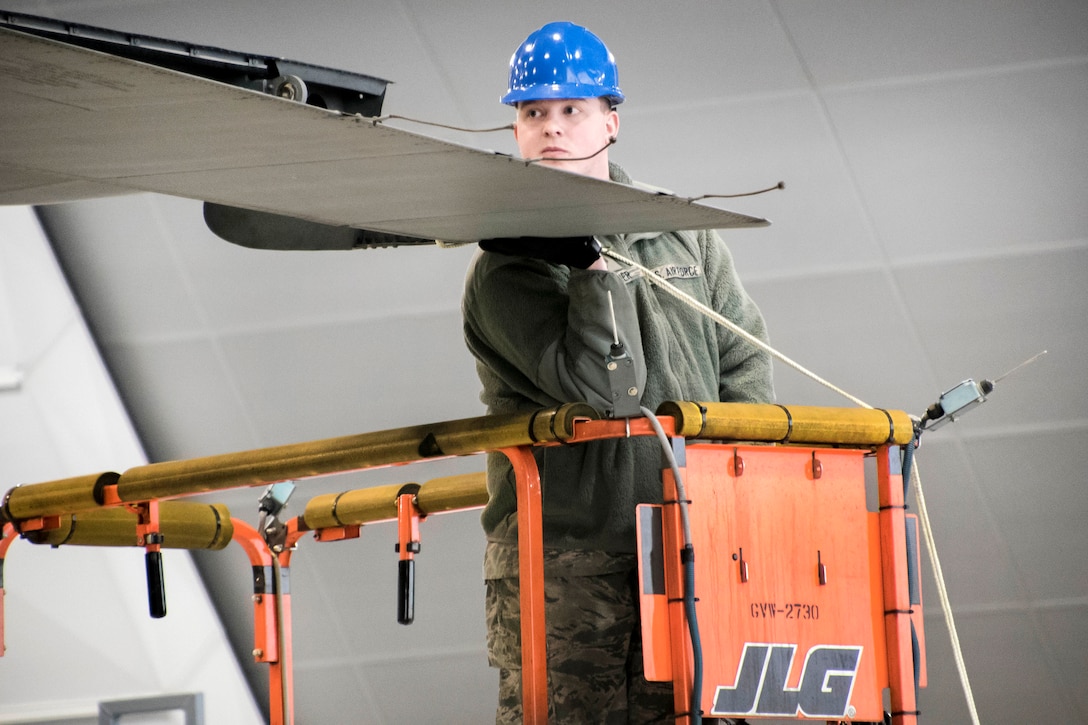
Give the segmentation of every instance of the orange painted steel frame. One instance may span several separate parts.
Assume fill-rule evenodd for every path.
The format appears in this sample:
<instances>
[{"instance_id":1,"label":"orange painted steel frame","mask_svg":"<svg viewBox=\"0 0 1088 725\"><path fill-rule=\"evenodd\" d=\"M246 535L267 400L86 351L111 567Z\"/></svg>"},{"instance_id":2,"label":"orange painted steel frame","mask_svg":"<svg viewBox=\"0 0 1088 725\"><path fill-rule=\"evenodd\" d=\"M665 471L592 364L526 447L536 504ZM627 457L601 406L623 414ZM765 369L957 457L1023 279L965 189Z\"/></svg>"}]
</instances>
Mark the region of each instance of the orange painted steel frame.
<instances>
[{"instance_id":1,"label":"orange painted steel frame","mask_svg":"<svg viewBox=\"0 0 1088 725\"><path fill-rule=\"evenodd\" d=\"M523 705L523 724L528 725L543 725L548 722L548 690L547 683L542 514L542 494L538 469L530 447L514 447L501 450L511 462L515 474L518 512L519 562L522 649ZM648 419L642 418L615 420L574 420L574 434L566 443L577 443L609 438L656 435ZM663 418L660 422L667 436L675 433L671 419Z\"/></svg>"},{"instance_id":2,"label":"orange painted steel frame","mask_svg":"<svg viewBox=\"0 0 1088 725\"><path fill-rule=\"evenodd\" d=\"M887 664L877 666L877 679L888 682L892 693L893 721L897 725L910 725L917 722L911 642L911 622L921 631L921 608L912 611L908 586L902 480L890 460L898 448L886 446L879 449L880 505L879 522L869 520L867 530L879 532L880 559L870 580L883 583L870 599L887 603L877 618L887 620L875 629L884 632ZM519 529L524 691L524 722L534 725L546 724L548 704L543 580L542 492L538 469L529 444L520 443L473 449L502 451L510 460L516 474ZM274 555L256 530L234 518L235 534L254 566L273 579L273 587L255 594L255 659L270 663L271 725L290 725L293 719L290 622L290 602L284 576L294 544L309 528L300 517L289 521L286 546ZM599 420L575 416L567 421L574 433L535 445L561 445L606 438L655 435L652 425L647 419ZM690 653L683 618L670 616L671 641L681 643L661 659L647 661L647 667L674 670L679 710L685 712L684 698L690 699L691 672ZM417 540L417 509L401 498L399 539ZM359 537L359 524L313 529L316 541L333 541ZM667 413L659 420L666 435L675 438L674 446L683 449L683 435L677 433L678 421ZM50 511L19 521L20 531L50 526ZM717 445L710 448L734 451L727 469L735 475L744 469L739 447ZM146 504L147 512L141 516L145 534L157 531L153 507ZM0 559L13 537L13 528L6 524L4 538L0 538ZM105 485L106 505L122 503L113 486ZM820 464L814 452L809 463L810 475L817 478ZM666 497L674 484L668 471L664 473ZM746 573L747 562L738 556L738 577ZM679 552L674 528L670 547ZM824 563L816 561L820 578L825 575ZM0 643L2 647L2 603L0 599ZM774 451L776 446L756 446L761 451ZM384 458L370 465L390 465ZM662 615L643 612L654 620ZM662 607L666 616L673 604ZM680 592L674 580L671 592Z\"/></svg>"},{"instance_id":3,"label":"orange painted steel frame","mask_svg":"<svg viewBox=\"0 0 1088 725\"><path fill-rule=\"evenodd\" d=\"M695 445L684 448L685 493L690 506L704 670L701 702L692 704L693 658L682 599L685 593L678 553L683 545L673 472L665 470L664 506L640 506L639 552L644 645L647 679L673 682L678 723L689 723L695 706L710 716L763 717L874 722L883 720L882 692L890 689L893 724L918 723L911 624L915 624L923 648L920 599L912 610L907 562L906 531L902 478L898 471L898 446L877 448L879 513L865 510L863 450L740 445ZM654 582L648 563L655 547L663 565L663 585ZM655 522L653 509L660 511L657 535L647 531ZM924 667L918 685L925 685Z\"/></svg>"},{"instance_id":4,"label":"orange painted steel frame","mask_svg":"<svg viewBox=\"0 0 1088 725\"><path fill-rule=\"evenodd\" d=\"M269 664L269 701L270 725L290 725L294 722L292 630L288 572L292 554L299 540L310 531L317 542L330 542L354 539L360 537L362 525L354 524L310 529L300 516L287 521L287 534L282 550L272 552L258 531L244 521L232 517L234 540L241 545L255 571L254 616L254 660ZM396 498L398 533L397 551L400 562L411 561L420 541L419 523L425 517L414 499L420 486L407 484ZM529 461L535 464L530 453Z\"/></svg>"},{"instance_id":5,"label":"orange painted steel frame","mask_svg":"<svg viewBox=\"0 0 1088 725\"><path fill-rule=\"evenodd\" d=\"M543 725L548 719L548 686L547 682L542 517L542 495L539 470L529 447L501 449L511 463L515 474L518 515L518 533L523 692L523 722L527 725Z\"/></svg>"},{"instance_id":6,"label":"orange painted steel frame","mask_svg":"<svg viewBox=\"0 0 1088 725\"><path fill-rule=\"evenodd\" d=\"M420 551L420 540L419 525L421 518L421 513L416 503L416 494L419 490L419 485L409 485L402 488L396 499L398 538L396 549L398 556L398 584L397 623L407 625L414 621L414 554Z\"/></svg>"},{"instance_id":7,"label":"orange painted steel frame","mask_svg":"<svg viewBox=\"0 0 1088 725\"><path fill-rule=\"evenodd\" d=\"M912 725L918 721L918 709L915 686L911 622L920 623L921 612L912 610L909 585L906 539L905 492L900 467L892 465L897 448L885 447L877 451L880 548L883 571L883 595L886 639L891 695L892 721L894 725Z\"/></svg>"},{"instance_id":8,"label":"orange painted steel frame","mask_svg":"<svg viewBox=\"0 0 1088 725\"><path fill-rule=\"evenodd\" d=\"M253 595L254 613L254 643L253 656L255 661L269 663L269 707L270 725L290 725L294 722L293 681L293 651L292 646L290 596L286 582L293 545L302 534L294 530L289 530L287 545L282 552L275 554L270 550L262 537L251 525L237 518L232 518L235 533L233 539L241 545L254 570L255 590Z\"/></svg>"},{"instance_id":9,"label":"orange painted steel frame","mask_svg":"<svg viewBox=\"0 0 1088 725\"><path fill-rule=\"evenodd\" d=\"M850 506L850 522L840 521L845 499L832 488L822 488L830 500L822 502L809 495L804 504L821 508L811 512L830 536L829 549L840 554L830 577L852 577L852 586L839 592L826 614L832 614L804 650L834 650L836 631L859 632L867 657L857 654L857 704L850 717L882 719L882 690L890 689L893 724L914 725L918 722L911 625L914 621L921 633L921 608L912 609L909 593L904 488L897 461L899 446L887 445L876 448L879 513L864 511L864 476L859 463L866 450L808 449L798 451L790 447L709 445L701 447L716 456L730 455L721 475L741 476L746 468L741 452L754 461L775 454L803 459L805 475L809 481L829 476L844 463L861 486ZM511 460L516 474L518 499L524 689L524 723L547 723L547 688L540 480L529 448L512 448L501 451ZM692 655L682 604L682 583L677 567L668 582L668 639L675 644L665 658L674 682L679 724L691 722ZM654 434L647 420L597 421L578 422L568 444L603 438ZM809 572L818 587L827 584L828 565L817 551ZM679 525L676 519L672 527L666 527L666 551L680 552ZM664 499L677 501L672 472L664 471ZM748 565L742 552L736 552L736 578L748 580ZM853 542L835 529L850 530L862 540L862 550L849 555ZM812 602L782 602L783 608L797 604L812 617ZM798 689L802 673L798 669L786 685L792 690ZM734 652L731 675L739 672L740 652ZM654 666L654 646L648 646L648 667ZM662 419L667 435L673 435L669 419ZM713 693L704 692L703 710L704 703L713 703ZM644 612L661 624L661 613ZM920 663L921 677L918 685L925 685L924 665ZM703 547L703 555L713 554L713 547ZM798 709L796 719L809 719ZM701 456L697 446L688 455ZM859 617L857 607L868 605ZM829 647L818 647L821 637ZM703 531L704 543L712 532Z\"/></svg>"},{"instance_id":10,"label":"orange painted steel frame","mask_svg":"<svg viewBox=\"0 0 1088 725\"><path fill-rule=\"evenodd\" d=\"M6 648L4 634L5 630L4 611L4 598L5 594L3 574L3 566L7 551L11 544L15 539L15 529L13 525L9 524L3 524L0 528L0 656L3 656Z\"/></svg>"}]
</instances>

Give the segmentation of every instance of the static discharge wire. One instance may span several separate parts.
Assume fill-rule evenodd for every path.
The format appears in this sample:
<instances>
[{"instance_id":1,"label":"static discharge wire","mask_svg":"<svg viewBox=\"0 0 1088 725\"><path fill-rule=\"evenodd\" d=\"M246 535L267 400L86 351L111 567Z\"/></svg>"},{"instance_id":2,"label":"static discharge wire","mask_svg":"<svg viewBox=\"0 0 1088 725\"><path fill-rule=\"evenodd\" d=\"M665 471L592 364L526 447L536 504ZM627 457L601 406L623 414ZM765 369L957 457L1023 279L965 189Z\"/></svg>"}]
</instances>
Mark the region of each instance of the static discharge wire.
<instances>
[{"instance_id":1,"label":"static discharge wire","mask_svg":"<svg viewBox=\"0 0 1088 725\"><path fill-rule=\"evenodd\" d=\"M373 117L362 117L362 120L368 121L373 126L381 125L390 120L399 120L428 126L469 133L486 133L510 130L514 129L514 124L508 124L496 127L476 129L456 126L433 121L429 121L395 114L388 114L388 115Z\"/></svg>"},{"instance_id":2,"label":"static discharge wire","mask_svg":"<svg viewBox=\"0 0 1088 725\"><path fill-rule=\"evenodd\" d=\"M388 114L383 116L371 117L362 117L373 126L381 125L390 120L397 120L466 133L489 133L513 130L516 124L511 123L496 127L480 128L470 128L394 114ZM681 197L687 203L693 203L706 199L719 198L723 199L736 198L758 195L772 191L785 189L785 184L782 180L773 186L754 191L730 194L706 194L694 197ZM611 136L605 145L596 151L586 156L574 158L570 157L540 157L521 160L527 166L546 161L583 161L591 159L601 154L607 149L618 142L617 137Z\"/></svg>"}]
</instances>

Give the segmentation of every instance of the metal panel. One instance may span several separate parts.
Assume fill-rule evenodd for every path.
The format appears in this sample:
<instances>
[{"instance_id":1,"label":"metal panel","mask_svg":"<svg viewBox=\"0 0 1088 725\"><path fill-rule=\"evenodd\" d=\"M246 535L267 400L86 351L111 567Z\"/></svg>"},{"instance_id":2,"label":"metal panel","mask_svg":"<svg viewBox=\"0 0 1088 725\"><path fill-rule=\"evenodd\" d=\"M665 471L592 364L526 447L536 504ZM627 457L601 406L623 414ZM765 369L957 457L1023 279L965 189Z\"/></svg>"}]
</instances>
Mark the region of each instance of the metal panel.
<instances>
[{"instance_id":1,"label":"metal panel","mask_svg":"<svg viewBox=\"0 0 1088 725\"><path fill-rule=\"evenodd\" d=\"M318 223L449 241L468 241L497 236L557 236L666 230L765 226L766 221L636 187L584 177L401 130L361 116L343 114L0 27L0 132L7 141L0 148L0 204L46 203L133 191L151 191L299 218Z\"/></svg>"},{"instance_id":2,"label":"metal panel","mask_svg":"<svg viewBox=\"0 0 1088 725\"><path fill-rule=\"evenodd\" d=\"M103 725L118 725L124 715L143 713L163 713L175 711L182 711L186 725L203 725L204 721L203 692L183 694L100 702L98 724Z\"/></svg>"}]
</instances>

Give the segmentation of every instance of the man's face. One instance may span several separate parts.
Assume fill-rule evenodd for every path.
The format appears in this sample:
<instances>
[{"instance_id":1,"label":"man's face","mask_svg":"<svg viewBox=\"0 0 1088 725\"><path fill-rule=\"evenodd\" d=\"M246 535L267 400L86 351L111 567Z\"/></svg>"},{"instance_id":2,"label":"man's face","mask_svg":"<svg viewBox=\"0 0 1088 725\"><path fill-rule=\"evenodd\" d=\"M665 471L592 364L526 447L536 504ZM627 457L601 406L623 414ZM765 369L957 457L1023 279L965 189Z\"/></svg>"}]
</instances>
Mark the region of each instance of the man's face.
<instances>
[{"instance_id":1,"label":"man's face","mask_svg":"<svg viewBox=\"0 0 1088 725\"><path fill-rule=\"evenodd\" d=\"M518 104L514 133L521 156L526 159L548 159L540 163L565 170L607 180L609 177L607 147L618 132L619 120L617 112L609 107L605 100L598 98L581 99L559 99L528 101Z\"/></svg>"}]
</instances>

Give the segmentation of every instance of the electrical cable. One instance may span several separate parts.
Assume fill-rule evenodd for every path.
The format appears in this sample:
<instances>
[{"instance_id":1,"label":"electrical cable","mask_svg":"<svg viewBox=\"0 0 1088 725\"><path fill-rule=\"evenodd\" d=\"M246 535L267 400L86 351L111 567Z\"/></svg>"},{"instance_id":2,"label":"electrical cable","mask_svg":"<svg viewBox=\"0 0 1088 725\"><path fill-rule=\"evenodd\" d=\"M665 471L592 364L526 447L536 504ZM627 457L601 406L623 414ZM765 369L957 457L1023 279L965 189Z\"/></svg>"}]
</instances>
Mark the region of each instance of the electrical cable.
<instances>
[{"instance_id":1,"label":"electrical cable","mask_svg":"<svg viewBox=\"0 0 1088 725\"><path fill-rule=\"evenodd\" d=\"M703 667L701 643L695 607L694 580L694 553L687 497L682 477L669 440L656 416L647 407L640 407L641 412L654 429L672 473L676 490L681 520L683 546L680 556L684 571L684 590L682 595L685 614L687 620L693 656L691 707L691 719L694 725L701 725L702 671Z\"/></svg>"},{"instance_id":2,"label":"electrical cable","mask_svg":"<svg viewBox=\"0 0 1088 725\"><path fill-rule=\"evenodd\" d=\"M373 126L383 124L389 120L398 120L467 133L486 133L511 130L515 127L513 123L497 127L477 129L456 126L399 115L390 114L382 116L365 118Z\"/></svg>"},{"instance_id":3,"label":"electrical cable","mask_svg":"<svg viewBox=\"0 0 1088 725\"><path fill-rule=\"evenodd\" d=\"M599 155L611 146L617 142L616 137L610 137L606 144L596 151L586 156L573 158L571 157L541 157L522 159L526 166L545 161L582 161L589 160Z\"/></svg>"},{"instance_id":4,"label":"electrical cable","mask_svg":"<svg viewBox=\"0 0 1088 725\"><path fill-rule=\"evenodd\" d=\"M685 546L690 546L692 539L690 520L688 509L688 502L680 471L667 436L655 414L646 407L639 408L644 416L649 421L662 445L663 451L676 483L678 501L680 509L682 533Z\"/></svg>"},{"instance_id":5,"label":"electrical cable","mask_svg":"<svg viewBox=\"0 0 1088 725\"><path fill-rule=\"evenodd\" d=\"M716 198L731 199L759 195L773 191L785 189L785 182L780 180L777 184L763 189L747 192L731 194L706 194L696 197L687 198L687 202L691 203L705 199Z\"/></svg>"},{"instance_id":6,"label":"electrical cable","mask_svg":"<svg viewBox=\"0 0 1088 725\"><path fill-rule=\"evenodd\" d=\"M513 123L497 127L477 129L461 127L399 115L391 115L369 118L371 125L375 126L384 123L389 120L398 120L467 133L486 133L510 130L516 128ZM522 160L527 166L544 161L582 161L591 159L599 155L618 141L616 137L610 137L607 143L595 152L586 156L577 158L559 157L543 157L531 158Z\"/></svg>"},{"instance_id":7,"label":"electrical cable","mask_svg":"<svg viewBox=\"0 0 1088 725\"><path fill-rule=\"evenodd\" d=\"M398 115L391 114L386 116L375 117L367 119L373 127L391 120L398 120L467 133L487 133L512 130L516 127L513 123L495 127L478 129L462 127ZM606 144L593 153L583 157L574 158L562 157L542 157L522 159L526 166L545 161L582 161L591 159L599 155L618 141L615 137L610 137Z\"/></svg>"},{"instance_id":8,"label":"electrical cable","mask_svg":"<svg viewBox=\"0 0 1088 725\"><path fill-rule=\"evenodd\" d=\"M388 114L383 116L371 117L364 117L373 127L391 120L397 120L466 133L489 133L513 130L517 124L511 123L496 127L482 128L469 128L395 114ZM782 180L776 184L767 188L749 192L730 194L707 194L683 199L689 203L693 203L706 199L719 198L723 199L736 198L758 195L772 191L785 189L785 184ZM577 158L557 157L539 157L522 160L526 166L545 161L582 161L591 159L601 154L608 148L617 142L617 137L610 137L608 143L595 152L586 156Z\"/></svg>"}]
</instances>

